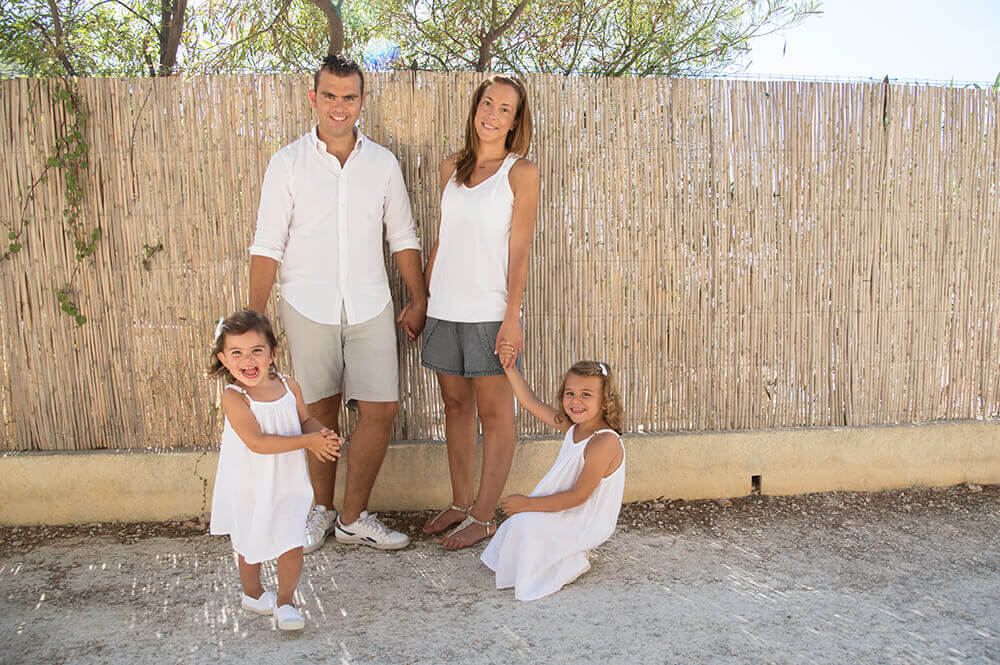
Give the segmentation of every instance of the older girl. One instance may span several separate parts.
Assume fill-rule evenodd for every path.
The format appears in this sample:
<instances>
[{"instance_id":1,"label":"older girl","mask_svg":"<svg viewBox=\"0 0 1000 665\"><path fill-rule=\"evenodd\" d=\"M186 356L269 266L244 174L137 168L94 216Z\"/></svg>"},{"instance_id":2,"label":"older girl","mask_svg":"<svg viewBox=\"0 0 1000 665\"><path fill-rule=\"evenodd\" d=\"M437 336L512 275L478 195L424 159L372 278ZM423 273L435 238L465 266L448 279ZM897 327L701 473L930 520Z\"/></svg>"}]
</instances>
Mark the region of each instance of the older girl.
<instances>
[{"instance_id":1,"label":"older girl","mask_svg":"<svg viewBox=\"0 0 1000 665\"><path fill-rule=\"evenodd\" d=\"M473 94L467 118L464 148L441 162L442 216L438 240L430 254L424 271L430 290L421 364L436 372L445 408L447 448L454 502L426 523L424 533L443 533L438 542L448 549L465 548L495 533L495 510L511 466L515 442L513 394L497 355L501 344L507 342L515 352L508 363L514 364L524 345L520 315L538 203L539 179L537 168L525 158L533 132L526 90L519 80L496 75L483 81ZM477 414L483 430L483 458L478 490L475 483L474 461Z\"/></svg>"},{"instance_id":2,"label":"older girl","mask_svg":"<svg viewBox=\"0 0 1000 665\"><path fill-rule=\"evenodd\" d=\"M620 438L623 410L609 366L603 362L579 361L568 370L557 393L558 408L554 409L539 401L516 368L507 369L507 373L519 402L540 421L565 432L564 442L552 467L529 496L513 494L503 499L502 507L509 516L481 556L481 560L494 571L497 589L513 587L516 600L533 600L555 592L590 569L587 551L606 541L614 531L622 504L625 476L625 452ZM501 348L501 359L509 358L513 350L505 346Z\"/></svg>"}]
</instances>

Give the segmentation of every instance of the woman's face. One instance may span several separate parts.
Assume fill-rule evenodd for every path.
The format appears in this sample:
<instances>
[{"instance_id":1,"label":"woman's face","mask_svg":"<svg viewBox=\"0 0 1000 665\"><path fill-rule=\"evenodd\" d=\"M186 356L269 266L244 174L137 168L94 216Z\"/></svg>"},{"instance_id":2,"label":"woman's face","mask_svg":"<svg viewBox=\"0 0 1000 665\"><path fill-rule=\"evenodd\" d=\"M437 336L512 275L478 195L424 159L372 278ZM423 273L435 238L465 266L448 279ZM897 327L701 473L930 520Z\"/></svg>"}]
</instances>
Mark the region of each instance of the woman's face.
<instances>
[{"instance_id":1,"label":"woman's face","mask_svg":"<svg viewBox=\"0 0 1000 665\"><path fill-rule=\"evenodd\" d=\"M481 143L487 143L505 140L509 131L515 127L517 110L520 99L518 91L511 85L498 82L488 86L482 96L477 107L474 121L477 134Z\"/></svg>"}]
</instances>

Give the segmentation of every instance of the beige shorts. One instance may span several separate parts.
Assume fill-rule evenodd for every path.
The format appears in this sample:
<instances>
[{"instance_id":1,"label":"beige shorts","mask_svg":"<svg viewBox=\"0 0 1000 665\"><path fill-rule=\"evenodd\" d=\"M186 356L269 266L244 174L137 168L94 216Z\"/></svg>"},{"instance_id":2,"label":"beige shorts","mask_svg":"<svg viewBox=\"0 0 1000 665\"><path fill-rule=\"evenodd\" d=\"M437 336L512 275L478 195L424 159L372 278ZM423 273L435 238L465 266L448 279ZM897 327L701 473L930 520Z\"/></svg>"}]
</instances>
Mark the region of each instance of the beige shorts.
<instances>
[{"instance_id":1,"label":"beige shorts","mask_svg":"<svg viewBox=\"0 0 1000 665\"><path fill-rule=\"evenodd\" d=\"M352 325L346 323L346 312L342 312L342 325L322 324L305 317L284 300L279 300L278 308L288 342L295 376L301 387L305 402L310 403L335 395L343 393L348 404L354 401L398 402L398 361L394 311L391 300L379 315L367 321Z\"/></svg>"}]
</instances>

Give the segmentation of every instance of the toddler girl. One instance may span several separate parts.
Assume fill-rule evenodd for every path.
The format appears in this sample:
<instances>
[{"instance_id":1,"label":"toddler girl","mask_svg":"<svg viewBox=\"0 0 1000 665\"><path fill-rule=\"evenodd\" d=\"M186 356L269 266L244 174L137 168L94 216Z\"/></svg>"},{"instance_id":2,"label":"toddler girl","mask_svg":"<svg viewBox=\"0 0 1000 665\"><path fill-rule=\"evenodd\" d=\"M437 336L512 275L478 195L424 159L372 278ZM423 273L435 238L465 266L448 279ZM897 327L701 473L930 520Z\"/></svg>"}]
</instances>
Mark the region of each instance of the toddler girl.
<instances>
[{"instance_id":1,"label":"toddler girl","mask_svg":"<svg viewBox=\"0 0 1000 665\"><path fill-rule=\"evenodd\" d=\"M566 432L560 452L552 467L529 496L514 494L502 499L502 508L510 517L501 525L480 559L496 573L497 589L514 587L515 598L522 601L538 599L556 591L590 569L586 552L606 541L614 531L622 502L624 483L624 449L621 440L622 406L613 384L610 368L604 363L589 361L576 362L567 372L556 397L562 407L557 411L539 401L514 365L507 361L514 352L513 348L501 344L500 358L519 403L541 421Z\"/></svg>"},{"instance_id":2,"label":"toddler girl","mask_svg":"<svg viewBox=\"0 0 1000 665\"><path fill-rule=\"evenodd\" d=\"M337 459L342 440L335 432L325 429L308 413L298 383L277 373L272 365L278 343L269 320L254 311L241 311L221 321L217 327L210 374L223 376L232 383L226 384L222 400L225 421L212 502L210 532L217 535L229 534L238 558L238 567L243 589L242 608L250 612L275 615L279 629L294 630L304 628L304 621L292 602L302 567L305 524L314 497L308 477L304 449L323 460ZM260 578L260 562L277 558L278 594L264 590Z\"/></svg>"}]
</instances>

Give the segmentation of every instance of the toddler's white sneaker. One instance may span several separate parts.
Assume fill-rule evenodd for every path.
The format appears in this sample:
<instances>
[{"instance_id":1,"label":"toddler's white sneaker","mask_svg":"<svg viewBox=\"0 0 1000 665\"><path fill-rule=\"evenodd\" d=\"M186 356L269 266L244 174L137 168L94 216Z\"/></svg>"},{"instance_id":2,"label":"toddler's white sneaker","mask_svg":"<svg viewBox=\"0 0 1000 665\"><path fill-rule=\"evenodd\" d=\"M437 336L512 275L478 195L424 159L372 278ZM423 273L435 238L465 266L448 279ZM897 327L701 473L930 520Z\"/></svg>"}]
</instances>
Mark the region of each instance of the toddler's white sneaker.
<instances>
[{"instance_id":1,"label":"toddler's white sneaker","mask_svg":"<svg viewBox=\"0 0 1000 665\"><path fill-rule=\"evenodd\" d=\"M278 628L282 630L299 630L304 628L304 620L296 608L292 605L286 604L277 607L274 611L277 622Z\"/></svg>"},{"instance_id":2,"label":"toddler's white sneaker","mask_svg":"<svg viewBox=\"0 0 1000 665\"><path fill-rule=\"evenodd\" d=\"M367 511L363 511L354 523L347 525L343 525L340 519L336 519L335 538L338 543L366 545L381 550L394 550L403 548L409 545L410 541L407 535L387 527L372 514Z\"/></svg>"},{"instance_id":3,"label":"toddler's white sneaker","mask_svg":"<svg viewBox=\"0 0 1000 665\"><path fill-rule=\"evenodd\" d=\"M325 506L317 505L309 513L306 526L303 553L308 554L321 548L329 534L333 532L337 514L335 510L327 510Z\"/></svg>"},{"instance_id":4,"label":"toddler's white sneaker","mask_svg":"<svg viewBox=\"0 0 1000 665\"><path fill-rule=\"evenodd\" d=\"M263 615L269 615L273 613L274 608L276 601L276 597L274 593L270 591L264 591L260 597L255 599L244 593L241 599L241 605L244 610L250 612Z\"/></svg>"}]
</instances>

